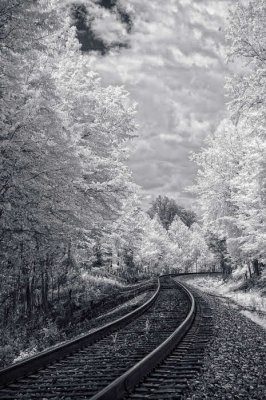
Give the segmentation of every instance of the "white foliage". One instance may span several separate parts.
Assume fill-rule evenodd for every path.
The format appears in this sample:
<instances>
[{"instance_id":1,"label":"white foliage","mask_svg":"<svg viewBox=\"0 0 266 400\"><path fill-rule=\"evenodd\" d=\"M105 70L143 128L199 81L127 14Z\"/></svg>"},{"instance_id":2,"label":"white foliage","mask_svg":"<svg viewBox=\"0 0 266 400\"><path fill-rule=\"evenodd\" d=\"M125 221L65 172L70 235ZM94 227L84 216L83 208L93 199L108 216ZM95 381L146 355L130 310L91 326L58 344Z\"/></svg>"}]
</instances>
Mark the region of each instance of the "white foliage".
<instances>
[{"instance_id":1,"label":"white foliage","mask_svg":"<svg viewBox=\"0 0 266 400\"><path fill-rule=\"evenodd\" d=\"M0 20L1 50L2 54L1 73L3 77L1 98L0 139L0 180L1 260L3 277L8 276L7 292L13 288L20 266L23 266L23 290L33 282L37 282L41 275L54 273L52 279L62 272L64 276L66 267L60 272L60 263L70 261L74 270L77 266L73 258L73 252L78 253L78 260L89 258L94 238L99 236L103 226L108 227L116 219L123 200L134 190L130 173L125 163L128 155L128 141L134 137L135 125L135 105L130 102L127 92L121 87L103 87L99 76L92 72L86 56L81 54L80 47L69 15L70 11L68 1L50 0L32 1L4 0L1 5ZM10 265L17 266L11 269Z\"/></svg>"},{"instance_id":2,"label":"white foliage","mask_svg":"<svg viewBox=\"0 0 266 400\"><path fill-rule=\"evenodd\" d=\"M226 238L227 248L233 260L239 262L257 259L264 264L266 260L265 246L266 234L266 197L265 168L266 146L265 136L266 116L265 112L266 84L266 52L266 6L265 1L260 0L244 5L239 1L232 10L227 30L228 52L230 60L239 63L242 67L238 68L238 72L229 78L226 85L230 100L228 104L228 119L222 123L213 137L209 137L207 147L194 157L198 167L197 183L192 190L197 193L205 227L221 238Z\"/></svg>"}]
</instances>

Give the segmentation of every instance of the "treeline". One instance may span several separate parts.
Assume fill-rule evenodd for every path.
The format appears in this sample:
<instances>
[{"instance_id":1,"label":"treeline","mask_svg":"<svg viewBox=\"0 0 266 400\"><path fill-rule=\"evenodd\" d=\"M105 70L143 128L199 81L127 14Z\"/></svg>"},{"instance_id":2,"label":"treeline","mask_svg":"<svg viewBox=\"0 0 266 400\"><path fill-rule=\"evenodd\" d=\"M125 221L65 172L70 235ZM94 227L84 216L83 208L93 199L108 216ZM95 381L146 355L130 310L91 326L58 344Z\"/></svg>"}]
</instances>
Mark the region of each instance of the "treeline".
<instances>
[{"instance_id":1,"label":"treeline","mask_svg":"<svg viewBox=\"0 0 266 400\"><path fill-rule=\"evenodd\" d=\"M230 13L227 30L227 41L228 55L233 72L227 81L228 108L227 117L221 124L213 136L209 136L206 142L206 147L194 159L198 166L198 175L194 190L197 195L203 221L203 227L211 233L213 247L219 249L227 272L231 273L236 267L241 268L246 277L260 276L265 268L266 260L266 144L266 112L266 44L265 40L266 18L266 4L264 0L259 0L248 4L238 1Z\"/></svg>"},{"instance_id":2,"label":"treeline","mask_svg":"<svg viewBox=\"0 0 266 400\"><path fill-rule=\"evenodd\" d=\"M131 196L130 201L126 201L122 209L122 213L113 225L113 231L109 234L103 235L97 248L99 264L131 281L141 276L171 272L193 272L204 270L221 269L221 259L219 251L212 249L205 231L200 225L194 212L185 209L167 196L158 196L153 202L147 213L141 209L140 201L138 196Z\"/></svg>"},{"instance_id":3,"label":"treeline","mask_svg":"<svg viewBox=\"0 0 266 400\"><path fill-rule=\"evenodd\" d=\"M36 310L46 311L54 301L71 298L77 290L81 294L83 289L82 270L95 260L94 247L102 232L110 230L110 226L117 217L123 202L135 189L125 162L127 155L127 143L135 134L135 106L129 101L127 92L121 87L103 87L99 77L91 71L88 58L81 53L71 15L71 5L69 1L2 0L0 11L1 63L1 119L0 150L1 156L0 183L0 288L1 320L5 325L24 314L29 316Z\"/></svg>"}]
</instances>

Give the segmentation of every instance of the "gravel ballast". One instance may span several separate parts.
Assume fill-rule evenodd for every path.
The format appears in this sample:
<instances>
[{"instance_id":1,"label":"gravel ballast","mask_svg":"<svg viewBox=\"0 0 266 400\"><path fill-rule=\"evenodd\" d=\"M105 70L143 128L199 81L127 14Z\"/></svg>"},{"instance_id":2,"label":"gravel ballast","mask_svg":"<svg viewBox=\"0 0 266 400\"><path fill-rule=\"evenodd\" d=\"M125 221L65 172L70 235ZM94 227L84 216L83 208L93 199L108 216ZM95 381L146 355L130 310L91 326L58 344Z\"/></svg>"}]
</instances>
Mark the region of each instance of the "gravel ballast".
<instances>
[{"instance_id":1,"label":"gravel ballast","mask_svg":"<svg viewBox=\"0 0 266 400\"><path fill-rule=\"evenodd\" d=\"M266 399L266 331L261 327L240 314L234 307L224 303L221 299L200 292L213 309L214 322L213 331L213 338L208 345L206 349L203 367L197 379L191 381L183 399L189 400L208 399L230 400L231 399L262 400Z\"/></svg>"}]
</instances>

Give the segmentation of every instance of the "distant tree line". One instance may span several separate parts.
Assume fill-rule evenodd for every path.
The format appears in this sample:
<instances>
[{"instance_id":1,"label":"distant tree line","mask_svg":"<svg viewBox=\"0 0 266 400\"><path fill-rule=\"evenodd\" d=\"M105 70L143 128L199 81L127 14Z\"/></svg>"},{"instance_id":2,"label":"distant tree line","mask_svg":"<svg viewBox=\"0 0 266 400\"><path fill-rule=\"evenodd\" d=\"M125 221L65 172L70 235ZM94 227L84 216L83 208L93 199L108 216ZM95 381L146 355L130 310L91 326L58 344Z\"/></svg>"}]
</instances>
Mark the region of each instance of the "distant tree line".
<instances>
[{"instance_id":1,"label":"distant tree line","mask_svg":"<svg viewBox=\"0 0 266 400\"><path fill-rule=\"evenodd\" d=\"M177 215L185 225L189 227L196 221L196 215L193 211L187 210L177 204L175 200L170 199L166 196L159 195L152 203L152 205L148 211L148 215L153 219L156 214L158 216L161 223L166 230L168 230L173 221Z\"/></svg>"}]
</instances>

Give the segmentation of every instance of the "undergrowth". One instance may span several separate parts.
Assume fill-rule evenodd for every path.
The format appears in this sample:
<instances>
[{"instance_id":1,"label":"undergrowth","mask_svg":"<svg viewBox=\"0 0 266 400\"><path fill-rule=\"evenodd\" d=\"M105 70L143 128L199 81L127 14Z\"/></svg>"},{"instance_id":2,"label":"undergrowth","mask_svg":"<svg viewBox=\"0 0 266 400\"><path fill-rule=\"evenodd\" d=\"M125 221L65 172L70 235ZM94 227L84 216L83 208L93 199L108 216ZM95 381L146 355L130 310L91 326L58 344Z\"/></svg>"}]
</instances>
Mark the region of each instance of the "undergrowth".
<instances>
[{"instance_id":1,"label":"undergrowth","mask_svg":"<svg viewBox=\"0 0 266 400\"><path fill-rule=\"evenodd\" d=\"M45 312L40 309L36 311L30 316L22 313L11 321L2 321L0 327L1 342L0 351L0 368L20 360L55 344L63 341L80 333L81 326L89 325L89 320L101 313L107 311L110 307L115 306L117 301L121 303L121 290L125 285L112 277L83 274L82 278L83 284L78 291L73 286L71 289L71 296L69 296L69 288L66 288L66 295L49 303L48 308Z\"/></svg>"}]
</instances>

